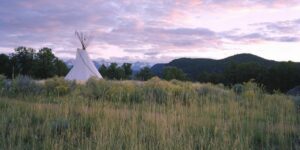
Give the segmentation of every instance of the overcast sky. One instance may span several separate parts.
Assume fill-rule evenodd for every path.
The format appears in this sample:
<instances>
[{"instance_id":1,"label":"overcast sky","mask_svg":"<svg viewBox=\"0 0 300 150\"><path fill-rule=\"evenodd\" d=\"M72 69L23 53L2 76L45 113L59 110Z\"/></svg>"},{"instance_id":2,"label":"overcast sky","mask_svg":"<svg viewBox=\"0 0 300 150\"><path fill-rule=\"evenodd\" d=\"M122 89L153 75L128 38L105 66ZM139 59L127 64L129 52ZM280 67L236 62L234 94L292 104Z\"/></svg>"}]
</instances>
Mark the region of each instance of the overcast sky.
<instances>
[{"instance_id":1,"label":"overcast sky","mask_svg":"<svg viewBox=\"0 0 300 150\"><path fill-rule=\"evenodd\" d=\"M166 62L179 57L192 57L221 58L240 53L252 53L270 59L284 61L291 60L300 62L300 0L0 0L0 53L11 53L16 46L25 46L37 49L44 47L51 47L55 54L62 58L74 58L76 50L80 46L73 32L77 30L86 32L94 36L88 51L93 59L102 58L114 60L133 61Z\"/></svg>"}]
</instances>

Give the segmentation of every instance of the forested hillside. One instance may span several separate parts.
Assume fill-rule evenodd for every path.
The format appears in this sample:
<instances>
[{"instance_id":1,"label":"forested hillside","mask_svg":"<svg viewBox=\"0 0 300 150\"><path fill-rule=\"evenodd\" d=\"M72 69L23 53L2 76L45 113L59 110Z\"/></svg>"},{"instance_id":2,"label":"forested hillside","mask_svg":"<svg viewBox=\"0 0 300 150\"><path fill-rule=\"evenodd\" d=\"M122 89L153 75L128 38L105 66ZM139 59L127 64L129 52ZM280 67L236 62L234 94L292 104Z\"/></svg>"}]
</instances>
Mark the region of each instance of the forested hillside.
<instances>
[{"instance_id":1,"label":"forested hillside","mask_svg":"<svg viewBox=\"0 0 300 150\"><path fill-rule=\"evenodd\" d=\"M265 59L254 55L248 54L239 54L223 59L219 60L209 59L198 59L184 58L176 59L167 64L159 64L155 65L150 69L158 76L162 77L164 68L169 67L175 67L182 70L186 75L189 80L195 81L217 83L222 83L228 85L233 85L233 84L246 82L253 79L257 82L266 86L269 91L278 90L285 92L295 86L300 84L300 63L288 62L279 62Z\"/></svg>"}]
</instances>

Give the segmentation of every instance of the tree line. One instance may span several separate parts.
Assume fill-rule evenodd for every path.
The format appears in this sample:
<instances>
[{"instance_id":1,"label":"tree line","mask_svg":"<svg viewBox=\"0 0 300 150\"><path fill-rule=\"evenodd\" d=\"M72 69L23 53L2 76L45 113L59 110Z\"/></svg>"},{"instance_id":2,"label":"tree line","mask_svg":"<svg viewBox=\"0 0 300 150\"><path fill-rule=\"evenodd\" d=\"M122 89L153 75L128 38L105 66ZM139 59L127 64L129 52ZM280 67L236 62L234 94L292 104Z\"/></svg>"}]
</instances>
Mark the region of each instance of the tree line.
<instances>
[{"instance_id":1,"label":"tree line","mask_svg":"<svg viewBox=\"0 0 300 150\"><path fill-rule=\"evenodd\" d=\"M161 78L168 80L176 79L179 80L192 81L196 81L204 83L212 83L217 84L221 83L227 86L231 86L237 84L246 82L251 81L255 82L263 86L267 91L272 92L276 91L285 92L295 87L300 85L300 65L296 63L288 61L290 62L279 62L271 66L265 66L254 62L244 63L231 63L221 72L216 73L214 72L201 72L195 80L191 78L180 69L175 67L164 67Z\"/></svg>"},{"instance_id":2,"label":"tree line","mask_svg":"<svg viewBox=\"0 0 300 150\"><path fill-rule=\"evenodd\" d=\"M226 67L224 71L220 73L210 73L204 72L199 75L197 81L201 82L222 83L226 85L233 85L239 83L247 82L251 80L260 84L264 86L269 92L273 92L274 90L278 90L282 92L285 92L295 87L296 86L300 85L300 67L298 64L291 62L280 62L270 67L268 67L252 62L254 63L232 63Z\"/></svg>"},{"instance_id":3,"label":"tree line","mask_svg":"<svg viewBox=\"0 0 300 150\"><path fill-rule=\"evenodd\" d=\"M198 75L197 79L192 79L180 69L171 66L163 68L162 76L159 76L166 80L172 80L172 79L216 83L222 83L228 86L253 80L258 83L261 84L269 91L279 90L285 92L294 87L300 84L300 67L298 64L291 62L281 62L271 66L271 67L258 64L259 63L232 63L225 68L224 71L217 73L207 72L203 72ZM30 76L36 79L44 79L56 76L64 76L68 73L69 69L63 61L59 59L53 54L52 49L45 47L37 51L33 48L19 47L14 50L14 52L8 55L4 54L0 54L0 74L4 75L8 78L14 78L19 75L25 75ZM119 66L115 63L111 63L109 66L101 65L98 70L104 78L115 80L125 80L132 79L145 81L155 76L149 67L145 67L135 74L134 75L129 62Z\"/></svg>"},{"instance_id":4,"label":"tree line","mask_svg":"<svg viewBox=\"0 0 300 150\"><path fill-rule=\"evenodd\" d=\"M12 79L19 75L25 75L30 76L37 79L44 79L49 78L55 76L64 76L68 73L69 69L68 68L63 61L59 59L52 53L52 49L46 47L42 48L38 51L32 48L22 47L15 48L14 52L8 55L4 54L0 54L0 74L4 75L8 78L12 78Z\"/></svg>"},{"instance_id":5,"label":"tree line","mask_svg":"<svg viewBox=\"0 0 300 150\"><path fill-rule=\"evenodd\" d=\"M101 65L99 69L99 71L103 77L107 79L118 80L126 80L131 79L145 81L150 79L156 75L151 71L152 70L148 67L145 67L140 70L139 72L134 75L132 74L133 72L131 68L131 64L129 63L124 63L123 65L119 66L118 67L117 63L111 63L110 66ZM167 80L173 80L171 79L181 80L183 81L188 79L186 75L182 70L175 67L165 67L163 71L163 76L160 78Z\"/></svg>"},{"instance_id":6,"label":"tree line","mask_svg":"<svg viewBox=\"0 0 300 150\"><path fill-rule=\"evenodd\" d=\"M4 75L8 78L12 79L18 76L18 75L22 75L29 76L35 79L45 79L50 78L56 76L65 76L70 70L64 62L58 58L53 54L52 49L45 47L37 51L32 48L21 46L14 49L14 52L8 55L4 54L0 54L0 74ZM133 75L133 72L131 68L132 65L129 63L125 63L119 67L116 63L112 63L108 66L102 65L99 69L99 71L103 77L107 79L118 80L125 80L132 79L143 80L147 80L153 77L154 75L149 67L145 67L140 70L137 74Z\"/></svg>"},{"instance_id":7,"label":"tree line","mask_svg":"<svg viewBox=\"0 0 300 150\"><path fill-rule=\"evenodd\" d=\"M149 67L145 67L141 69L138 73L134 74L131 68L132 64L128 63L123 63L123 65L119 66L118 67L117 63L111 63L109 66L101 65L99 69L100 74L105 78L107 79L116 80L125 80L132 79L145 81L153 77L154 77L154 75Z\"/></svg>"},{"instance_id":8,"label":"tree line","mask_svg":"<svg viewBox=\"0 0 300 150\"><path fill-rule=\"evenodd\" d=\"M173 79L187 81L195 81L203 83L210 83L219 84L221 83L227 86L232 86L236 84L252 81L257 83L264 87L264 89L270 92L278 91L282 92L286 92L291 89L295 87L300 85L300 65L296 63L290 61L288 62L278 62L270 66L263 65L255 62L239 63L230 63L226 66L224 70L219 72L202 72L197 75L196 74L197 78L192 78L190 74L187 74L179 68L172 66L164 67L162 71L162 75L160 77L166 80L171 80ZM197 72L197 70L193 73Z\"/></svg>"}]
</instances>

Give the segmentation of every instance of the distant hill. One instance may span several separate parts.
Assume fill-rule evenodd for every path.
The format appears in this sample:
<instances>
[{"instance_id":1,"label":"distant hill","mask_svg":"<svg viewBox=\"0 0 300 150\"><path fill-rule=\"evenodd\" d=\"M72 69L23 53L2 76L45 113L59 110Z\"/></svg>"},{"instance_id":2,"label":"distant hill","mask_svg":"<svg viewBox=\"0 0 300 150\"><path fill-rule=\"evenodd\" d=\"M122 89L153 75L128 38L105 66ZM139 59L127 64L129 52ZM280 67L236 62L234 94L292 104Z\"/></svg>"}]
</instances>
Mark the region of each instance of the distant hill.
<instances>
[{"instance_id":1,"label":"distant hill","mask_svg":"<svg viewBox=\"0 0 300 150\"><path fill-rule=\"evenodd\" d=\"M217 60L213 59L199 58L194 59L192 58L182 58L176 59L166 64L158 64L154 65L151 69L153 73L161 77L163 68L166 67L170 66L179 68L183 70L191 79L196 79L198 75L204 72L211 73L219 73L224 71L224 70L229 64L234 63L251 63L253 62L266 67L270 67L280 62L275 61L271 60L268 60L255 55L249 54L240 54L232 56L223 59Z\"/></svg>"}]
</instances>

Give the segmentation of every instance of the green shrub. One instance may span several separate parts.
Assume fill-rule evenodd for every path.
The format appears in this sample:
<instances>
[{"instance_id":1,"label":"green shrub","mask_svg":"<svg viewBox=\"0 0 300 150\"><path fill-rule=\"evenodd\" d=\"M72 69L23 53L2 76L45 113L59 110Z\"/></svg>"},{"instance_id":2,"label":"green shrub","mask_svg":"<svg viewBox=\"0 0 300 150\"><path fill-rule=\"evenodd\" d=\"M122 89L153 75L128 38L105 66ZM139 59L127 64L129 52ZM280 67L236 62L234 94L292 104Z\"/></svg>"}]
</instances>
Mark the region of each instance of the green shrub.
<instances>
[{"instance_id":1,"label":"green shrub","mask_svg":"<svg viewBox=\"0 0 300 150\"><path fill-rule=\"evenodd\" d=\"M160 104L167 103L167 101L170 96L171 92L174 88L175 86L171 83L170 82L161 80L157 77L154 77L152 78L146 82L145 83L143 91L144 92L145 100L152 101L156 102Z\"/></svg>"},{"instance_id":2,"label":"green shrub","mask_svg":"<svg viewBox=\"0 0 300 150\"><path fill-rule=\"evenodd\" d=\"M75 82L71 82L64 79L65 78L57 77L53 77L55 78L47 79L45 82L45 86L46 92L48 96L52 95L56 95L60 96L65 95L69 93L73 90L74 90L75 86Z\"/></svg>"},{"instance_id":3,"label":"green shrub","mask_svg":"<svg viewBox=\"0 0 300 150\"><path fill-rule=\"evenodd\" d=\"M295 103L297 111L300 112L300 96L294 96L293 99Z\"/></svg>"},{"instance_id":4,"label":"green shrub","mask_svg":"<svg viewBox=\"0 0 300 150\"><path fill-rule=\"evenodd\" d=\"M0 74L0 94L2 94L4 90L6 77L5 76Z\"/></svg>"},{"instance_id":5,"label":"green shrub","mask_svg":"<svg viewBox=\"0 0 300 150\"><path fill-rule=\"evenodd\" d=\"M106 98L108 91L112 85L111 86L112 81L98 80L94 78L90 78L82 88L80 94L85 97L91 99L98 100L102 100L106 99Z\"/></svg>"},{"instance_id":6,"label":"green shrub","mask_svg":"<svg viewBox=\"0 0 300 150\"><path fill-rule=\"evenodd\" d=\"M111 87L109 88L107 98L111 101L122 102L126 103L139 102L142 100L142 97L140 97L139 93L142 92L142 91L138 89L136 84L132 82L128 81L124 81L120 82L116 81L112 81L114 82L111 82ZM138 87L141 89L142 89L142 86Z\"/></svg>"},{"instance_id":7,"label":"green shrub","mask_svg":"<svg viewBox=\"0 0 300 150\"><path fill-rule=\"evenodd\" d=\"M143 86L132 82L122 81L113 81L99 80L92 78L87 81L85 85L81 86L80 93L82 96L87 98L91 100L108 100L114 102L123 102L127 103L128 102L130 103L135 102L139 102L144 99L141 96L141 95L143 91Z\"/></svg>"},{"instance_id":8,"label":"green shrub","mask_svg":"<svg viewBox=\"0 0 300 150\"><path fill-rule=\"evenodd\" d=\"M225 94L225 90L219 87L211 85L212 84L201 84L200 86L196 88L196 90L198 94L198 96L218 96L223 95Z\"/></svg>"},{"instance_id":9,"label":"green shrub","mask_svg":"<svg viewBox=\"0 0 300 150\"><path fill-rule=\"evenodd\" d=\"M241 84L235 84L232 88L233 90L237 95L241 95L242 94L244 90L244 86Z\"/></svg>"},{"instance_id":10,"label":"green shrub","mask_svg":"<svg viewBox=\"0 0 300 150\"><path fill-rule=\"evenodd\" d=\"M69 127L69 121L65 119L61 118L57 118L56 120L52 121L51 126L51 132L54 137L57 136L59 136L65 134L65 133Z\"/></svg>"},{"instance_id":11,"label":"green shrub","mask_svg":"<svg viewBox=\"0 0 300 150\"><path fill-rule=\"evenodd\" d=\"M4 75L0 74L0 83L5 82L4 81L6 78ZM0 84L0 85L1 85L2 84Z\"/></svg>"},{"instance_id":12,"label":"green shrub","mask_svg":"<svg viewBox=\"0 0 300 150\"><path fill-rule=\"evenodd\" d=\"M264 95L264 88L260 85L256 83L249 81L251 82L247 82L243 84L243 88L244 90L242 94L244 96L247 98L257 99L261 99Z\"/></svg>"},{"instance_id":13,"label":"green shrub","mask_svg":"<svg viewBox=\"0 0 300 150\"><path fill-rule=\"evenodd\" d=\"M27 95L25 96L32 95L36 95L41 94L43 90L41 85L35 82L32 78L28 76L23 76L21 75L16 78L17 79L12 80L11 84L7 83L9 84L6 85L11 87L7 87L10 94L17 95Z\"/></svg>"}]
</instances>

